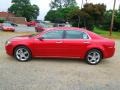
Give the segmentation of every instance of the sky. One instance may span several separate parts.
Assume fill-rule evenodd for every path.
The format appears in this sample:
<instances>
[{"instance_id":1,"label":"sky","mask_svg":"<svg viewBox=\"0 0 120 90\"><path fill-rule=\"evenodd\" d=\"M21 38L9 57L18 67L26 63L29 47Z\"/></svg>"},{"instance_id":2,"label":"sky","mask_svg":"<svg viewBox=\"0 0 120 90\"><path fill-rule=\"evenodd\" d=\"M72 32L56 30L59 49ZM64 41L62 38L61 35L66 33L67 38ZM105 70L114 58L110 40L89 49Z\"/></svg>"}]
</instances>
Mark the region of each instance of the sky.
<instances>
[{"instance_id":1,"label":"sky","mask_svg":"<svg viewBox=\"0 0 120 90\"><path fill-rule=\"evenodd\" d=\"M39 19L43 20L44 18L44 17L49 10L50 9L49 5L51 1L52 0L30 0L31 2L31 4L35 4L39 6L40 10L40 15L38 16L38 20ZM114 0L88 0L89 3L94 3L95 4L100 3L104 3L107 7L107 9L112 9L113 8L113 4ZM0 0L0 11L7 11L7 10L12 4L11 5L11 0ZM115 7L117 10L120 4L120 0L116 0L117 4L116 2L116 7ZM82 6L81 5L82 0L76 0L76 1L78 4L78 6Z\"/></svg>"}]
</instances>

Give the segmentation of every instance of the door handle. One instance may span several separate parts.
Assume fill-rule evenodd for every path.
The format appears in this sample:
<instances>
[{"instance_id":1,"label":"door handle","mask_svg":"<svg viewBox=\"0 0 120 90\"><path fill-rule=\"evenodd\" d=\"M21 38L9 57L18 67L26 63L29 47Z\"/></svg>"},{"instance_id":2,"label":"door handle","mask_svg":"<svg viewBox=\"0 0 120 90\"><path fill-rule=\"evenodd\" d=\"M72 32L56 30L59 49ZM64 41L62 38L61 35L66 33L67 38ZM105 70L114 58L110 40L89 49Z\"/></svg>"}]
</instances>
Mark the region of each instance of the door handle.
<instances>
[{"instance_id":1,"label":"door handle","mask_svg":"<svg viewBox=\"0 0 120 90\"><path fill-rule=\"evenodd\" d=\"M86 41L85 40L84 44L90 44L90 42Z\"/></svg>"},{"instance_id":2,"label":"door handle","mask_svg":"<svg viewBox=\"0 0 120 90\"><path fill-rule=\"evenodd\" d=\"M59 44L64 42L60 41L57 41L58 42L55 42Z\"/></svg>"}]
</instances>

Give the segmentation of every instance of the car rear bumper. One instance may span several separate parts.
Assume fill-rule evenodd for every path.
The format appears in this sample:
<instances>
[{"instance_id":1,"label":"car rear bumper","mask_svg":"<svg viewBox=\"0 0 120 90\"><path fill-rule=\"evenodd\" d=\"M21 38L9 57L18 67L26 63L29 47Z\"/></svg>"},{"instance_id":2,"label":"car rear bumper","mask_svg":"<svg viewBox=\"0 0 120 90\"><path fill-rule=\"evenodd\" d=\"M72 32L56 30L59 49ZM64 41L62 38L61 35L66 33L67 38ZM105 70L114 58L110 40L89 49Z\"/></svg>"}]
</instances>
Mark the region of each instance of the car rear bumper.
<instances>
[{"instance_id":1,"label":"car rear bumper","mask_svg":"<svg viewBox=\"0 0 120 90\"><path fill-rule=\"evenodd\" d=\"M108 47L105 52L107 53L105 55L104 58L109 58L113 56L114 56L115 52L115 47Z\"/></svg>"}]
</instances>

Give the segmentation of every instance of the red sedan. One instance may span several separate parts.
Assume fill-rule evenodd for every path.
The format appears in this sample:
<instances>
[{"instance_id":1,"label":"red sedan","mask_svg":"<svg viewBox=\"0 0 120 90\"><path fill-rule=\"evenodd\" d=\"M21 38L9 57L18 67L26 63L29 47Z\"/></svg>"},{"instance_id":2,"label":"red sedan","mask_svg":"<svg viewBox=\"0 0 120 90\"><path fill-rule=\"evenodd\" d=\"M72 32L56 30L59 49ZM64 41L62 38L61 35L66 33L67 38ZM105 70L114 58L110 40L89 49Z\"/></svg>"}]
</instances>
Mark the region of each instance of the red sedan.
<instances>
[{"instance_id":1,"label":"red sedan","mask_svg":"<svg viewBox=\"0 0 120 90\"><path fill-rule=\"evenodd\" d=\"M0 29L4 31L10 31L14 32L15 31L15 27L14 27L9 23L4 23L0 25Z\"/></svg>"},{"instance_id":2,"label":"red sedan","mask_svg":"<svg viewBox=\"0 0 120 90\"><path fill-rule=\"evenodd\" d=\"M45 28L45 24L39 23L37 23L35 27L36 32L40 32L45 30L46 26Z\"/></svg>"},{"instance_id":3,"label":"red sedan","mask_svg":"<svg viewBox=\"0 0 120 90\"><path fill-rule=\"evenodd\" d=\"M59 27L55 28L51 28L47 29L41 33L35 35L21 36L13 38L7 41L5 46L7 54L11 56L14 56L17 60L22 61L27 61L31 59L32 58L40 58L38 57L46 58L50 57L55 58L80 58L85 60L88 64L92 64L93 65L98 64L101 60L105 58L109 58L113 56L115 51L115 43L114 41L100 36L94 33L87 30L78 28L70 27Z\"/></svg>"},{"instance_id":4,"label":"red sedan","mask_svg":"<svg viewBox=\"0 0 120 90\"><path fill-rule=\"evenodd\" d=\"M27 22L26 25L30 27L31 26L35 26L36 24L36 22L34 21L29 21L31 22Z\"/></svg>"}]
</instances>

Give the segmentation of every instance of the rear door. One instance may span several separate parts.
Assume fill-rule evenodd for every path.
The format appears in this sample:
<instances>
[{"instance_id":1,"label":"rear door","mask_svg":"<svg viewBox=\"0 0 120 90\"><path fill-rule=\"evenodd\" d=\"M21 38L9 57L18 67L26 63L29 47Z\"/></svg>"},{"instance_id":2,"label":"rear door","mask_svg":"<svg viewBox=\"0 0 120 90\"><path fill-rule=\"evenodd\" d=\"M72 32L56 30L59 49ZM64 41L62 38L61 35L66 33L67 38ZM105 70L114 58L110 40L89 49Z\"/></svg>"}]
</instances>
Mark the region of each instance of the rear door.
<instances>
[{"instance_id":1,"label":"rear door","mask_svg":"<svg viewBox=\"0 0 120 90\"><path fill-rule=\"evenodd\" d=\"M86 49L90 42L89 39L88 35L86 33L82 32L79 30L67 30L65 31L64 46L64 52L65 50L64 54L65 56L70 57L82 57L84 54L86 50Z\"/></svg>"}]
</instances>

